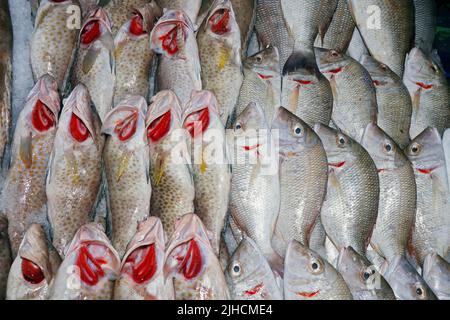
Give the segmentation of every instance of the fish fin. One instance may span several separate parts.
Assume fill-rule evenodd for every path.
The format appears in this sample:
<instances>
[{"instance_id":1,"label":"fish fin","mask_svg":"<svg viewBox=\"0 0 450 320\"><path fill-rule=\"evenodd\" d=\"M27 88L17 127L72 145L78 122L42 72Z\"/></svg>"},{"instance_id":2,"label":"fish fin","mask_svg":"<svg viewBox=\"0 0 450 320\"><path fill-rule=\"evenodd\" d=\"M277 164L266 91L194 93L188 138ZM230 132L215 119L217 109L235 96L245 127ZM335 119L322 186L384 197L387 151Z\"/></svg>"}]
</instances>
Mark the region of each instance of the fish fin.
<instances>
[{"instance_id":1,"label":"fish fin","mask_svg":"<svg viewBox=\"0 0 450 320\"><path fill-rule=\"evenodd\" d=\"M305 69L316 74L317 77L319 77L320 73L316 62L314 52L311 50L298 50L293 52L286 62L283 68L283 76L291 72L294 72L300 69Z\"/></svg>"},{"instance_id":2,"label":"fish fin","mask_svg":"<svg viewBox=\"0 0 450 320\"><path fill-rule=\"evenodd\" d=\"M163 156L159 155L158 154L156 161L156 165L154 169L153 179L155 186L158 186L160 183L164 174L164 172L166 168L166 161L165 161Z\"/></svg>"},{"instance_id":3,"label":"fish fin","mask_svg":"<svg viewBox=\"0 0 450 320\"><path fill-rule=\"evenodd\" d=\"M443 137L443 146L444 150L445 158L447 173L447 180L450 190L450 129L448 129L444 132Z\"/></svg>"},{"instance_id":4,"label":"fish fin","mask_svg":"<svg viewBox=\"0 0 450 320\"><path fill-rule=\"evenodd\" d=\"M284 275L284 262L281 256L279 256L274 250L268 257L267 255L267 260L271 268L275 275L275 276L279 275L282 279Z\"/></svg>"},{"instance_id":5,"label":"fish fin","mask_svg":"<svg viewBox=\"0 0 450 320\"><path fill-rule=\"evenodd\" d=\"M32 163L32 137L31 132L26 136L22 136L20 139L20 145L19 150L20 158L24 164L27 169L31 167Z\"/></svg>"},{"instance_id":6,"label":"fish fin","mask_svg":"<svg viewBox=\"0 0 450 320\"><path fill-rule=\"evenodd\" d=\"M119 182L121 178L125 172L128 167L130 158L131 158L132 152L130 151L124 151L121 156L120 158L120 162L118 170L116 173L116 178L115 176L116 182Z\"/></svg>"},{"instance_id":7,"label":"fish fin","mask_svg":"<svg viewBox=\"0 0 450 320\"><path fill-rule=\"evenodd\" d=\"M89 73L96 61L101 51L101 48L97 48L93 45L91 45L88 50L82 62L82 70L84 74L85 74Z\"/></svg>"}]
</instances>

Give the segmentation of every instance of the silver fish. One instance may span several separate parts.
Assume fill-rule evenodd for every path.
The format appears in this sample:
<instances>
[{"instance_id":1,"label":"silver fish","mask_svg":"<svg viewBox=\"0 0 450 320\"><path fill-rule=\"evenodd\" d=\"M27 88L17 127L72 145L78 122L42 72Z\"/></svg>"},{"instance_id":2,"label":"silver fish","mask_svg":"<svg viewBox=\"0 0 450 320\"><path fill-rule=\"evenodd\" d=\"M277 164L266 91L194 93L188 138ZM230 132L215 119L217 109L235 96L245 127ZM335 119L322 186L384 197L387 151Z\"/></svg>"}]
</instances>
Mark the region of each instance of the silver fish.
<instances>
[{"instance_id":1,"label":"silver fish","mask_svg":"<svg viewBox=\"0 0 450 320\"><path fill-rule=\"evenodd\" d=\"M423 267L423 278L433 291L440 300L450 300L450 264L440 256L435 253L431 253L425 257Z\"/></svg>"},{"instance_id":2,"label":"silver fish","mask_svg":"<svg viewBox=\"0 0 450 320\"><path fill-rule=\"evenodd\" d=\"M351 57L356 61L360 61L363 55L370 55L370 54L364 42L358 29L359 28L355 28L346 54Z\"/></svg>"},{"instance_id":3,"label":"silver fish","mask_svg":"<svg viewBox=\"0 0 450 320\"><path fill-rule=\"evenodd\" d=\"M157 0L157 1L161 7L162 8L169 10L182 10L186 13L190 20L194 23L197 21L198 14L202 3L202 0Z\"/></svg>"}]
</instances>

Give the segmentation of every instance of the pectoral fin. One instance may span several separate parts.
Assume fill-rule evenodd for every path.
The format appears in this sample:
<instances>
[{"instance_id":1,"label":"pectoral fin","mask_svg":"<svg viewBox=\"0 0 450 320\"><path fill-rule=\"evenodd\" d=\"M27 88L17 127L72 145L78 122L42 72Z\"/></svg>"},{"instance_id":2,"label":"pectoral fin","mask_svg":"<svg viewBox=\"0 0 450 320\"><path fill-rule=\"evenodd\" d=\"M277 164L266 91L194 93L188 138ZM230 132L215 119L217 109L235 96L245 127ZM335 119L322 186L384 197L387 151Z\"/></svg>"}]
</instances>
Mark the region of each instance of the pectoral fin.
<instances>
[{"instance_id":1,"label":"pectoral fin","mask_svg":"<svg viewBox=\"0 0 450 320\"><path fill-rule=\"evenodd\" d=\"M20 154L20 158L24 164L27 169L31 167L32 163L32 137L30 132L27 136L21 137L20 142L20 148L19 152Z\"/></svg>"}]
</instances>

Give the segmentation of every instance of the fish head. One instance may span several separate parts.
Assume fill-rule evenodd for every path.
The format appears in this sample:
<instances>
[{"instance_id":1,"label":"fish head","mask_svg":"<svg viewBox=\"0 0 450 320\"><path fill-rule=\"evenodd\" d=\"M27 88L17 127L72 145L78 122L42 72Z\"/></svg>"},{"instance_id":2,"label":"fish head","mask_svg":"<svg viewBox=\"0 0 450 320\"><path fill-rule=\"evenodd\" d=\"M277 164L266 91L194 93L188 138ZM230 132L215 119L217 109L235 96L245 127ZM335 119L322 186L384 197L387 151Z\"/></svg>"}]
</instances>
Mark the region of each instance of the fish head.
<instances>
[{"instance_id":1,"label":"fish head","mask_svg":"<svg viewBox=\"0 0 450 320\"><path fill-rule=\"evenodd\" d=\"M152 99L146 115L146 129L148 142L151 146L164 143L162 142L171 137L171 133L182 128L181 121L181 116L182 110L179 99L173 91L169 90L164 90L157 93Z\"/></svg>"},{"instance_id":2,"label":"fish head","mask_svg":"<svg viewBox=\"0 0 450 320\"><path fill-rule=\"evenodd\" d=\"M18 254L14 261L10 271L8 282L8 294L10 299L45 299L48 294L49 287L52 283L55 270L52 269L52 265L50 261L47 238L43 228L40 224L31 224L26 232L19 248Z\"/></svg>"},{"instance_id":3,"label":"fish head","mask_svg":"<svg viewBox=\"0 0 450 320\"><path fill-rule=\"evenodd\" d=\"M273 46L269 46L264 49L245 59L244 63L244 67L251 70L257 74L263 80L271 79L275 77L279 77L280 75L279 53L277 48Z\"/></svg>"},{"instance_id":4,"label":"fish head","mask_svg":"<svg viewBox=\"0 0 450 320\"><path fill-rule=\"evenodd\" d=\"M405 69L404 78L415 85L417 89L430 89L440 84L445 76L445 72L441 66L440 60L436 54L428 55L424 53L421 49L414 47L407 55L405 65Z\"/></svg>"},{"instance_id":5,"label":"fish head","mask_svg":"<svg viewBox=\"0 0 450 320\"><path fill-rule=\"evenodd\" d=\"M255 102L250 102L238 116L235 121L233 128L234 134L238 136L241 135L247 135L249 132L254 131L261 129L268 129L269 127L263 110L259 104Z\"/></svg>"},{"instance_id":6,"label":"fish head","mask_svg":"<svg viewBox=\"0 0 450 320\"><path fill-rule=\"evenodd\" d=\"M342 72L345 67L351 63L353 59L346 55L335 50L325 49L316 47L315 50L316 62L320 72L330 80L335 76L341 72Z\"/></svg>"},{"instance_id":7,"label":"fish head","mask_svg":"<svg viewBox=\"0 0 450 320\"><path fill-rule=\"evenodd\" d=\"M194 37L194 26L193 24L185 12L181 10L167 10L155 25L150 35L151 41L151 46L152 50L159 54L163 55L169 58L185 57L185 51L187 39L190 37Z\"/></svg>"},{"instance_id":8,"label":"fish head","mask_svg":"<svg viewBox=\"0 0 450 320\"><path fill-rule=\"evenodd\" d=\"M432 291L422 278L404 256L398 256L392 259L383 275L386 280L389 284L394 292L395 296L400 300L436 300L434 293Z\"/></svg>"},{"instance_id":9,"label":"fish head","mask_svg":"<svg viewBox=\"0 0 450 320\"><path fill-rule=\"evenodd\" d=\"M215 96L211 91L205 90L199 91L192 91L191 98L185 109L183 117L183 126L189 133L192 138L201 137L205 131L211 128L223 128L219 113L219 109L218 102Z\"/></svg>"},{"instance_id":10,"label":"fish head","mask_svg":"<svg viewBox=\"0 0 450 320\"><path fill-rule=\"evenodd\" d=\"M376 88L383 87L391 87L397 85L395 84L402 80L386 65L378 61L370 55L365 54L362 57L360 62L363 66L369 73Z\"/></svg>"},{"instance_id":11,"label":"fish head","mask_svg":"<svg viewBox=\"0 0 450 320\"><path fill-rule=\"evenodd\" d=\"M81 48L86 48L90 46L97 41L101 41L105 44L108 49L112 49L113 45L113 41L111 33L111 22L105 9L101 7L97 7L90 11L85 20L81 28L79 36L79 42Z\"/></svg>"},{"instance_id":12,"label":"fish head","mask_svg":"<svg viewBox=\"0 0 450 320\"><path fill-rule=\"evenodd\" d=\"M240 37L239 27L236 21L235 13L230 0L215 0L211 7L205 20L203 26L204 30L211 35L216 38L233 38Z\"/></svg>"},{"instance_id":13,"label":"fish head","mask_svg":"<svg viewBox=\"0 0 450 320\"><path fill-rule=\"evenodd\" d=\"M134 286L146 285L158 276L162 274L165 248L165 239L163 227L159 218L149 216L146 220L139 222L136 233L128 245L127 250L122 260L121 271L121 277L125 279Z\"/></svg>"},{"instance_id":14,"label":"fish head","mask_svg":"<svg viewBox=\"0 0 450 320\"><path fill-rule=\"evenodd\" d=\"M439 131L434 128L428 127L421 133L409 144L405 150L406 155L412 163L415 170L420 173L428 174L440 167L445 167L445 158L442 141Z\"/></svg>"},{"instance_id":15,"label":"fish head","mask_svg":"<svg viewBox=\"0 0 450 320\"><path fill-rule=\"evenodd\" d=\"M166 252L163 272L166 279L173 277L181 279L184 281L193 281L202 276L206 272L207 266L211 263L211 259L216 259L209 241L207 231L199 217L195 214L186 214L179 219L176 224L175 229L168 243Z\"/></svg>"},{"instance_id":16,"label":"fish head","mask_svg":"<svg viewBox=\"0 0 450 320\"><path fill-rule=\"evenodd\" d=\"M394 170L409 164L409 162L400 147L380 128L375 123L371 123L366 126L362 139L361 145L367 150L374 161L379 172Z\"/></svg>"},{"instance_id":17,"label":"fish head","mask_svg":"<svg viewBox=\"0 0 450 320\"><path fill-rule=\"evenodd\" d=\"M129 27L129 33L135 36L139 36L149 34L153 28L156 22L161 16L163 12L160 6L156 3L157 2L153 0L148 3L143 6L143 7L135 9L132 13L132 16L130 20Z\"/></svg>"}]
</instances>

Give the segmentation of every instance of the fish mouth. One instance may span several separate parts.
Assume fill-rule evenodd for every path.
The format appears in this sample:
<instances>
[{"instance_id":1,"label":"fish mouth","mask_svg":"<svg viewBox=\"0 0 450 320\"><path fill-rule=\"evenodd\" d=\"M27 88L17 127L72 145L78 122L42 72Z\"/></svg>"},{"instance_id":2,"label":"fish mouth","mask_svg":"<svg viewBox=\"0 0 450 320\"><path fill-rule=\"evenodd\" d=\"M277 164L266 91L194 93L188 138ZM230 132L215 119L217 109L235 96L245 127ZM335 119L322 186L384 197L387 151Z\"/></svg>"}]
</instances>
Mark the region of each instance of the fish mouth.
<instances>
[{"instance_id":1,"label":"fish mouth","mask_svg":"<svg viewBox=\"0 0 450 320\"><path fill-rule=\"evenodd\" d=\"M328 166L334 168L342 168L346 163L345 161L341 161L341 162L332 163L328 163Z\"/></svg>"},{"instance_id":2,"label":"fish mouth","mask_svg":"<svg viewBox=\"0 0 450 320\"><path fill-rule=\"evenodd\" d=\"M298 296L306 298L313 298L317 296L320 292L320 289L316 291L301 291L295 292Z\"/></svg>"},{"instance_id":3,"label":"fish mouth","mask_svg":"<svg viewBox=\"0 0 450 320\"><path fill-rule=\"evenodd\" d=\"M80 42L79 40L81 46L86 47L90 46L93 42L100 38L105 32L111 33L111 23L109 18L105 10L101 8L94 8L88 15L88 17L81 27L79 34Z\"/></svg>"},{"instance_id":4,"label":"fish mouth","mask_svg":"<svg viewBox=\"0 0 450 320\"><path fill-rule=\"evenodd\" d=\"M264 287L264 283L262 282L253 287L243 291L243 295L246 296L253 296L261 292L261 291Z\"/></svg>"},{"instance_id":5,"label":"fish mouth","mask_svg":"<svg viewBox=\"0 0 450 320\"><path fill-rule=\"evenodd\" d=\"M216 98L212 92L205 90L203 91L193 91L191 98L187 106L186 106L182 121L184 128L190 133L191 137L195 138L201 133L205 132L209 128L211 120L211 115L219 116L218 103Z\"/></svg>"}]
</instances>

